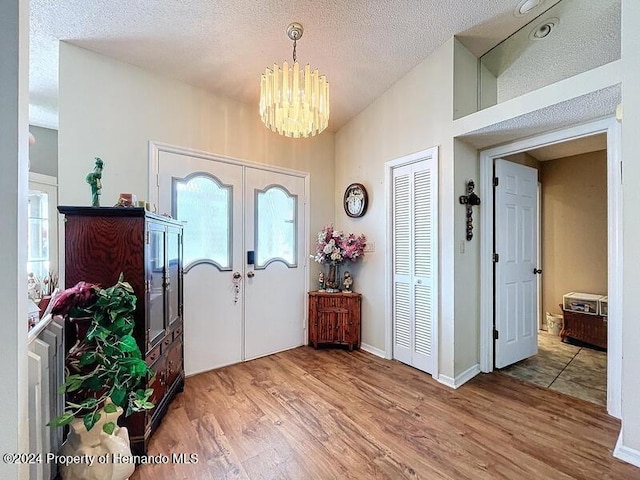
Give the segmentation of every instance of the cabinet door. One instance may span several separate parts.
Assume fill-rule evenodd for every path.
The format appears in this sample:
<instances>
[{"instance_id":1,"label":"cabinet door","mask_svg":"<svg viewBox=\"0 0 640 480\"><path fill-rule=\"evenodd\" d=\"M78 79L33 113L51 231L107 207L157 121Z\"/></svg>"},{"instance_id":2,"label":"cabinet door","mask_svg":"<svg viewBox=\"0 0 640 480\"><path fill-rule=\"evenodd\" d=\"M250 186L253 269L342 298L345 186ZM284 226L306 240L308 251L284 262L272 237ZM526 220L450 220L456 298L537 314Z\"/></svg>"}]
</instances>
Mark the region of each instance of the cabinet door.
<instances>
[{"instance_id":1,"label":"cabinet door","mask_svg":"<svg viewBox=\"0 0 640 480\"><path fill-rule=\"evenodd\" d=\"M183 345L181 339L175 341L165 355L166 363L166 380L167 388L170 388L178 378L182 371L182 353Z\"/></svg>"},{"instance_id":2,"label":"cabinet door","mask_svg":"<svg viewBox=\"0 0 640 480\"><path fill-rule=\"evenodd\" d=\"M340 311L337 315L336 334L335 341L339 343L351 343L351 330L352 322L349 313Z\"/></svg>"},{"instance_id":3,"label":"cabinet door","mask_svg":"<svg viewBox=\"0 0 640 480\"><path fill-rule=\"evenodd\" d=\"M337 315L336 311L324 310L321 308L318 313L317 320L317 329L318 343L333 343L336 338Z\"/></svg>"},{"instance_id":4,"label":"cabinet door","mask_svg":"<svg viewBox=\"0 0 640 480\"><path fill-rule=\"evenodd\" d=\"M182 236L179 228L169 227L167 230L167 237L166 278L167 310L168 325L171 329L182 316L182 301L181 264Z\"/></svg>"},{"instance_id":5,"label":"cabinet door","mask_svg":"<svg viewBox=\"0 0 640 480\"><path fill-rule=\"evenodd\" d=\"M148 388L153 389L153 393L148 401L152 402L157 408L166 393L166 387L167 383L166 378L166 362L164 357L158 360L151 368L154 374L149 380L148 384ZM154 415L156 410L154 409L151 414Z\"/></svg>"},{"instance_id":6,"label":"cabinet door","mask_svg":"<svg viewBox=\"0 0 640 480\"><path fill-rule=\"evenodd\" d=\"M149 222L147 226L148 241L146 246L147 250L147 287L148 305L149 305L147 322L147 351L151 350L163 337L165 333L165 270L165 226Z\"/></svg>"}]
</instances>

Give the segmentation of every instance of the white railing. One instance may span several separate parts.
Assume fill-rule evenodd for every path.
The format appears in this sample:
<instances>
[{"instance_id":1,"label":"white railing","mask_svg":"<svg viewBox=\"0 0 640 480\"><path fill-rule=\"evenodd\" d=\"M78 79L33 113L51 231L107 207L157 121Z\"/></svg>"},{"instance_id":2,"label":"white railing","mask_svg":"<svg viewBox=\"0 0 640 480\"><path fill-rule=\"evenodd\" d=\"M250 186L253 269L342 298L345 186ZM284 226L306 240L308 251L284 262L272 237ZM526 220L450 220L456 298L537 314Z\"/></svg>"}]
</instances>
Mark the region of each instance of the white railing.
<instances>
[{"instance_id":1,"label":"white railing","mask_svg":"<svg viewBox=\"0 0 640 480\"><path fill-rule=\"evenodd\" d=\"M29 333L29 358L28 362L29 386L29 452L41 454L42 461L30 465L30 480L53 480L57 474L57 467L55 463L49 463L44 460L49 452L57 453L63 441L63 428L51 428L47 426L49 420L61 414L64 409L64 396L57 393L57 389L64 381L65 352L64 347L64 321L62 317L55 317L47 316L36 325Z\"/></svg>"}]
</instances>

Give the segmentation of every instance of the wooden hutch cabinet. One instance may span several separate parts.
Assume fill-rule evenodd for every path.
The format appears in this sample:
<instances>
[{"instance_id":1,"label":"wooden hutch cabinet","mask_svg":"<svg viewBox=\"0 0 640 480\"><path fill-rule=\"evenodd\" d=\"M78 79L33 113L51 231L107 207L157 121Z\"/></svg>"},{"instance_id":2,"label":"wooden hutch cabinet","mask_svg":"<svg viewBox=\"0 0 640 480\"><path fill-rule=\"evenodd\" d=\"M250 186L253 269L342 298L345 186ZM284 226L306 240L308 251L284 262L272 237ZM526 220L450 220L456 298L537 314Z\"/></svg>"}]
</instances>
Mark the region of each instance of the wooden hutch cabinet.
<instances>
[{"instance_id":1,"label":"wooden hutch cabinet","mask_svg":"<svg viewBox=\"0 0 640 480\"><path fill-rule=\"evenodd\" d=\"M65 217L65 285L68 289L81 280L107 287L115 284L122 273L126 282L130 283L137 297L134 336L150 367L156 374L149 381L148 387L154 390L151 400L156 406L152 410L134 413L128 417L121 417L121 423L128 428L132 450L135 454L145 454L151 433L156 429L175 395L184 389L183 347L183 306L182 225L175 220L150 213L143 208L75 207L61 206L57 208ZM67 345L73 345L75 332L67 328Z\"/></svg>"},{"instance_id":2,"label":"wooden hutch cabinet","mask_svg":"<svg viewBox=\"0 0 640 480\"><path fill-rule=\"evenodd\" d=\"M360 347L361 325L361 294L352 292L348 293L331 293L315 291L309 293L309 343L317 348L319 344L328 344L347 345L351 349Z\"/></svg>"}]
</instances>

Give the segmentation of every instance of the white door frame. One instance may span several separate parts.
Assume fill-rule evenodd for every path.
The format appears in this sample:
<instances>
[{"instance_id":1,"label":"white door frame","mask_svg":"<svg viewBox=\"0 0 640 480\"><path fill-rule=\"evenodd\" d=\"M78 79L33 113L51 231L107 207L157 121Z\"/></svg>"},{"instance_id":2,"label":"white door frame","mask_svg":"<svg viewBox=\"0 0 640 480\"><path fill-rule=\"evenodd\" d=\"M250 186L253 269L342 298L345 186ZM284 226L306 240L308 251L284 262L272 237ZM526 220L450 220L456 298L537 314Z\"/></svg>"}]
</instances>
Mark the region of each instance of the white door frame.
<instances>
[{"instance_id":1,"label":"white door frame","mask_svg":"<svg viewBox=\"0 0 640 480\"><path fill-rule=\"evenodd\" d=\"M607 377L607 410L610 415L621 418L622 335L622 238L622 186L621 163L621 128L616 118L608 118L516 141L480 152L480 195L483 199L481 219L481 268L480 367L482 372L493 372L494 345L493 336L493 321L494 317L493 300L494 293L493 282L493 265L492 258L494 241L493 174L493 159L502 157L540 147L559 143L569 140L601 133L607 133L607 190L608 206L607 210L608 246L608 292L609 299Z\"/></svg>"},{"instance_id":2,"label":"white door frame","mask_svg":"<svg viewBox=\"0 0 640 480\"><path fill-rule=\"evenodd\" d=\"M310 204L309 200L310 190L310 173L281 167L266 165L254 162L216 154L194 149L153 141L149 141L148 148L148 182L149 202L153 205L159 205L158 193L159 181L159 160L160 152L164 152L185 155L220 162L259 169L266 171L287 174L304 178L305 191L304 206L304 239L299 239L303 243L304 273L304 292L309 292L310 224ZM308 344L308 328L306 314L300 319L303 323L304 343ZM308 312L308 298L305 293L304 312Z\"/></svg>"},{"instance_id":3,"label":"white door frame","mask_svg":"<svg viewBox=\"0 0 640 480\"><path fill-rule=\"evenodd\" d=\"M405 165L432 158L439 159L439 147L435 146L428 149L420 151L389 161L385 163L385 192L386 232L387 245L393 245L393 169ZM439 260L440 254L439 238L440 206L438 189L440 178L439 180L439 162L436 170L438 174L433 186L436 190L435 196L438 200L438 207L434 210L436 221L434 227L433 234L438 243L437 253L433 256L435 277L433 298L436 304L432 335L432 350L434 354L432 378L439 379L439 336L440 302L439 298L440 284ZM393 359L393 248L387 248L385 252L385 358Z\"/></svg>"}]
</instances>

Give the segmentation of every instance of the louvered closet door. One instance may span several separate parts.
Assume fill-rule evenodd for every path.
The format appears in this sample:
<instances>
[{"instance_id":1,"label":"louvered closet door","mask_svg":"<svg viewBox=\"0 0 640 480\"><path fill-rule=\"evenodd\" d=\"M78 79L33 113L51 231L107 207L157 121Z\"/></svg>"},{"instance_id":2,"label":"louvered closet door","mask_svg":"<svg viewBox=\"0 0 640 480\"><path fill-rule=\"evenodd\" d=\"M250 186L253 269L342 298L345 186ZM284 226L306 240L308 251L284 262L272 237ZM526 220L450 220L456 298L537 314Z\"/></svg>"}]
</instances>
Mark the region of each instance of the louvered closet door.
<instances>
[{"instance_id":1,"label":"louvered closet door","mask_svg":"<svg viewBox=\"0 0 640 480\"><path fill-rule=\"evenodd\" d=\"M437 352L434 327L436 319L437 305L436 301L437 211L436 207L437 195L436 160L432 158L396 168L393 172L393 312L394 358L429 373L433 373L434 357Z\"/></svg>"}]
</instances>

